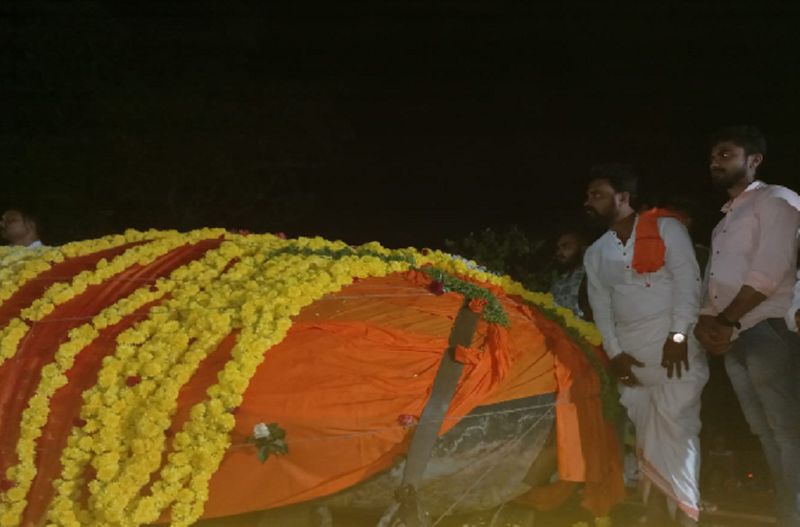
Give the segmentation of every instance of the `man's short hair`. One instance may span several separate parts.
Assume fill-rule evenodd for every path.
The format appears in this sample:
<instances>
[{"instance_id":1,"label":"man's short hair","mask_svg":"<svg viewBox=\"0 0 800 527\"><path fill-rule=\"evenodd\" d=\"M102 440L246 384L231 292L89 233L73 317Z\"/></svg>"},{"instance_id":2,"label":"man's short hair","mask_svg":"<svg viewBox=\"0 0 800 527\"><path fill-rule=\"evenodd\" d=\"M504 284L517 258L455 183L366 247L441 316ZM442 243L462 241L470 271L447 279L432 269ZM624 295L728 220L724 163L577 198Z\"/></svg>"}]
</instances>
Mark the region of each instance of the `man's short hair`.
<instances>
[{"instance_id":1,"label":"man's short hair","mask_svg":"<svg viewBox=\"0 0 800 527\"><path fill-rule=\"evenodd\" d=\"M619 163L607 163L593 166L590 171L590 181L600 179L604 179L608 181L610 185L616 193L628 192L630 196L630 203L635 209L638 205L639 197L639 178L633 166L629 164Z\"/></svg>"},{"instance_id":2,"label":"man's short hair","mask_svg":"<svg viewBox=\"0 0 800 527\"><path fill-rule=\"evenodd\" d=\"M765 136L757 127L748 125L733 126L722 128L713 133L710 138L709 143L710 149L718 144L724 142L730 142L744 149L746 155L759 154L766 155L767 147L767 142Z\"/></svg>"}]
</instances>

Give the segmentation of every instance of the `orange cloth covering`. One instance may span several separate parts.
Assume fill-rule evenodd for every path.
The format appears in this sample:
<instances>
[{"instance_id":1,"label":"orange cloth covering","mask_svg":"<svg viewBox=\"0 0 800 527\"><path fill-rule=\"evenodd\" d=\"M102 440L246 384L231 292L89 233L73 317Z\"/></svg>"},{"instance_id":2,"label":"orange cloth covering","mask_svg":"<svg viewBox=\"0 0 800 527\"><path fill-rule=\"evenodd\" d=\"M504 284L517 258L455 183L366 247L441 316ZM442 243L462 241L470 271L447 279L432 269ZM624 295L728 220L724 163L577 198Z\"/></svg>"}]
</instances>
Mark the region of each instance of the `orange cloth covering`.
<instances>
[{"instance_id":1,"label":"orange cloth covering","mask_svg":"<svg viewBox=\"0 0 800 527\"><path fill-rule=\"evenodd\" d=\"M242 406L235 410L236 422L231 446L212 480L204 517L219 517L301 502L340 491L392 466L405 449L412 430L397 421L402 415L421 415L462 297L452 292L436 297L419 284L427 279L413 272L357 282L302 309L284 341L269 350L246 392ZM560 453L566 474L598 480L613 473L606 465L621 463L614 445L597 440L602 421L599 400L581 399L582 389L595 394L594 373L576 357L574 344L560 327L497 288L481 284L492 289L508 312L511 322L509 329L480 322L471 346L458 351L466 366L441 431L445 432L476 406L554 392L559 384L578 406L558 408ZM67 333L110 304L195 259L221 242L213 240L179 248L144 267L133 266L108 282L93 287L56 309L31 328L15 356L0 367L0 472L15 462L20 416L35 391L43 366L50 362ZM94 384L102 359L114 350L116 335L146 315L148 305L111 327L81 351L68 375L69 381L51 400L51 412L36 451L38 472L30 492L24 523L38 524L52 496L52 482L60 473L60 452L79 413L82 392ZM0 307L0 323L5 324L51 285L92 267L101 259L123 251L119 248L59 263L20 290ZM167 435L179 430L193 404L201 400L230 355L236 336L234 331L203 363L179 396L179 406ZM258 463L254 446L244 443L257 422L276 422L287 431L289 454ZM617 499L613 492L599 501Z\"/></svg>"},{"instance_id":2,"label":"orange cloth covering","mask_svg":"<svg viewBox=\"0 0 800 527\"><path fill-rule=\"evenodd\" d=\"M560 480L553 484L535 488L519 498L518 502L529 504L541 510L551 510L563 504L576 488L578 482L585 482L582 505L597 516L607 515L612 506L623 500L625 495L619 443L613 425L603 417L600 379L588 360L575 342L562 337L564 331L556 324L533 310L531 315L544 335L549 349L554 355L558 389L556 413L557 453ZM606 366L607 358L600 348L594 348L593 351Z\"/></svg>"},{"instance_id":3,"label":"orange cloth covering","mask_svg":"<svg viewBox=\"0 0 800 527\"><path fill-rule=\"evenodd\" d=\"M652 273L658 271L665 263L666 248L658 230L658 219L665 217L679 218L680 215L667 209L653 208L639 214L636 230L632 267L639 273Z\"/></svg>"}]
</instances>

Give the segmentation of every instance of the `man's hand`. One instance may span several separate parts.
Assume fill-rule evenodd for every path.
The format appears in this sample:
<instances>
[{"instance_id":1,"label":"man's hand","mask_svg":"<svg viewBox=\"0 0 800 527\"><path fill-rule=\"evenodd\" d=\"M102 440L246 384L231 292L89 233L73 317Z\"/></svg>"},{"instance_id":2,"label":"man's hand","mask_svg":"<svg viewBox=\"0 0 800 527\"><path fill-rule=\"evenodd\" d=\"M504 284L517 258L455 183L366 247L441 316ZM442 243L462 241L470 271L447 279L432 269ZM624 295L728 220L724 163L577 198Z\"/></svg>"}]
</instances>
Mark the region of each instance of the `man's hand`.
<instances>
[{"instance_id":1,"label":"man's hand","mask_svg":"<svg viewBox=\"0 0 800 527\"><path fill-rule=\"evenodd\" d=\"M671 337L668 337L663 348L661 365L667 369L667 376L671 379L675 373L680 380L682 374L682 366L689 372L688 351L688 342L685 340L680 343L674 342Z\"/></svg>"},{"instance_id":2,"label":"man's hand","mask_svg":"<svg viewBox=\"0 0 800 527\"><path fill-rule=\"evenodd\" d=\"M644 364L625 352L623 352L611 359L610 363L612 371L619 381L625 385L631 387L640 385L639 381L632 371L632 367L643 367Z\"/></svg>"},{"instance_id":3,"label":"man's hand","mask_svg":"<svg viewBox=\"0 0 800 527\"><path fill-rule=\"evenodd\" d=\"M733 332L733 328L720 324L716 317L709 315L701 315L695 328L694 333L697 338L706 350L713 355L721 355L728 351L731 345L731 340Z\"/></svg>"}]
</instances>

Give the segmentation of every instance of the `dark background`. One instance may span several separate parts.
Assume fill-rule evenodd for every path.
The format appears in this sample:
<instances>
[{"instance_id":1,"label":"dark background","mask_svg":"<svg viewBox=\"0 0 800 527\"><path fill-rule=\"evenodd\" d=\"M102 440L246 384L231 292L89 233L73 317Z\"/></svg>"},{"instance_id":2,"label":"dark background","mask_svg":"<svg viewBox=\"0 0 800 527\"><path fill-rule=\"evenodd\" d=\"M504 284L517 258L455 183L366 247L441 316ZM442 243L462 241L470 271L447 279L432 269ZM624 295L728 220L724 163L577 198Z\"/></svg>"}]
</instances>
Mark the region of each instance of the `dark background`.
<instances>
[{"instance_id":1,"label":"dark background","mask_svg":"<svg viewBox=\"0 0 800 527\"><path fill-rule=\"evenodd\" d=\"M534 236L545 235L580 209L585 175L592 164L614 160L636 163L654 194L689 193L702 203L700 238L715 220L721 197L712 193L706 166L706 136L720 125L747 123L761 125L771 142L763 177L797 187L799 75L795 34L800 12L796 2L695 2L650 4L480 1L286 2L73 2L35 1L1 3L0 172L5 203L34 203L45 216L47 242L54 243L137 227L184 228L214 226L341 238L356 244L375 239L390 245L440 246L445 238L456 239L476 229L517 224Z\"/></svg>"}]
</instances>

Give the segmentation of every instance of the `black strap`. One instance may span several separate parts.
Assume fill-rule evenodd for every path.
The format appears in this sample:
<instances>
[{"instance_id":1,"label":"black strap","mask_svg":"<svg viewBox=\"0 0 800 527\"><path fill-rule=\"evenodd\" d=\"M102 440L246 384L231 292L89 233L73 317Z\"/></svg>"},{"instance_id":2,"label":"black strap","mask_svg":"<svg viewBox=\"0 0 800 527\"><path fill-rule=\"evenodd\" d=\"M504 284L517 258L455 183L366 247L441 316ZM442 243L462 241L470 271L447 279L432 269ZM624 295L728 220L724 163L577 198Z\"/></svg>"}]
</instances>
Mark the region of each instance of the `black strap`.
<instances>
[{"instance_id":1,"label":"black strap","mask_svg":"<svg viewBox=\"0 0 800 527\"><path fill-rule=\"evenodd\" d=\"M401 486L396 492L396 498L400 505L399 509L395 508L394 512L398 515L406 527L423 527L429 523L419 503L417 491L429 461L443 421L457 387L464 365L455 360L455 352L457 345L470 347L480 316L469 309L469 299L465 299L459 311L450 334L448 347L443 356L431 389L431 394L424 408L407 453L405 467ZM386 525L392 525L391 521Z\"/></svg>"}]
</instances>

